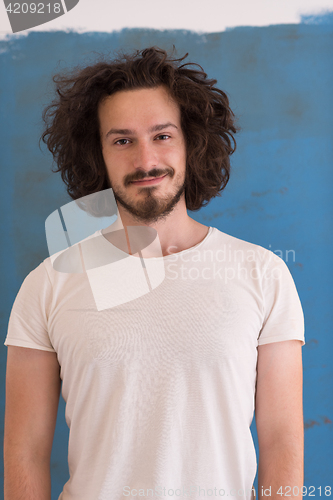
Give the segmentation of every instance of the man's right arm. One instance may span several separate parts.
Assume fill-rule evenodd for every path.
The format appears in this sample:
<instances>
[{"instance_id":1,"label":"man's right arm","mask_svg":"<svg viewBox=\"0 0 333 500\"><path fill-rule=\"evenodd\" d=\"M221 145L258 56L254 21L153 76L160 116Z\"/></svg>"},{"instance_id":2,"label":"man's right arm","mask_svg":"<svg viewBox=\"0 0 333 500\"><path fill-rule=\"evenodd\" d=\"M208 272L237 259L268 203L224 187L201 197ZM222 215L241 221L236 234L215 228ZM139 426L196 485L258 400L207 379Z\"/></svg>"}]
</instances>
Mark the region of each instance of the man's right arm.
<instances>
[{"instance_id":1,"label":"man's right arm","mask_svg":"<svg viewBox=\"0 0 333 500\"><path fill-rule=\"evenodd\" d=\"M51 490L50 461L58 408L61 385L60 368L56 353L48 351L9 345L7 355L6 388L5 426L4 435L4 500L51 500Z\"/></svg>"}]
</instances>

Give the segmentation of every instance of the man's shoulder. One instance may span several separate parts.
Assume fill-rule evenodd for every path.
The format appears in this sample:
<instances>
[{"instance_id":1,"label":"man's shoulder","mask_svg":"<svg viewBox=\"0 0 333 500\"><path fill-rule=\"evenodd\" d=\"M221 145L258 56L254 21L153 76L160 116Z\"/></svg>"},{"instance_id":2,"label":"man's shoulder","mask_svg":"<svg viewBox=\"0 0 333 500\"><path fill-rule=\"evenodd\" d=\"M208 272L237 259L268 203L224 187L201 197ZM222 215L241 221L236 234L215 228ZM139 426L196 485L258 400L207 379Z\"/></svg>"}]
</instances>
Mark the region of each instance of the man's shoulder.
<instances>
[{"instance_id":1,"label":"man's shoulder","mask_svg":"<svg viewBox=\"0 0 333 500\"><path fill-rule=\"evenodd\" d=\"M211 240L210 244L216 248L227 246L231 250L241 250L255 253L259 255L263 258L269 258L276 255L270 250L260 245L243 239L222 231L215 227L214 226L213 231L214 236Z\"/></svg>"},{"instance_id":2,"label":"man's shoulder","mask_svg":"<svg viewBox=\"0 0 333 500\"><path fill-rule=\"evenodd\" d=\"M29 282L45 280L51 282L53 281L53 277L59 273L57 267L61 267L60 266L59 262L64 263L62 262L67 262L67 267L71 265L73 268L71 273L67 270L63 269L65 271L59 274L67 275L72 274L76 272L74 268L73 262L70 260L73 256L74 252L78 247L82 243L100 234L100 231L96 231L95 233L66 248L63 249L50 255L50 254L42 260L25 275L24 281L29 281ZM74 257L77 257L76 252Z\"/></svg>"}]
</instances>

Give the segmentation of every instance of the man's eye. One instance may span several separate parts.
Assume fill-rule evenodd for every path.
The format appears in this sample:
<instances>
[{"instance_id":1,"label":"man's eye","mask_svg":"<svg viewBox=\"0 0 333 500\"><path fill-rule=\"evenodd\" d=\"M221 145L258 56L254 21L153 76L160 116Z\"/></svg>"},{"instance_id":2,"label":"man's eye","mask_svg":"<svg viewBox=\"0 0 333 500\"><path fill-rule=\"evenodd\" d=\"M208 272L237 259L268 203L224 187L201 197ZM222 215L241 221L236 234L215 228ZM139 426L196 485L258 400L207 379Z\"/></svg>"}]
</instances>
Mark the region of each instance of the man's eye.
<instances>
[{"instance_id":1,"label":"man's eye","mask_svg":"<svg viewBox=\"0 0 333 500\"><path fill-rule=\"evenodd\" d=\"M127 139L121 139L117 141L116 140L115 144L125 145L126 142L127 141L129 140ZM124 140L125 142L123 142Z\"/></svg>"},{"instance_id":2,"label":"man's eye","mask_svg":"<svg viewBox=\"0 0 333 500\"><path fill-rule=\"evenodd\" d=\"M169 138L171 137L165 134L162 134L157 137L158 139L163 138Z\"/></svg>"}]
</instances>

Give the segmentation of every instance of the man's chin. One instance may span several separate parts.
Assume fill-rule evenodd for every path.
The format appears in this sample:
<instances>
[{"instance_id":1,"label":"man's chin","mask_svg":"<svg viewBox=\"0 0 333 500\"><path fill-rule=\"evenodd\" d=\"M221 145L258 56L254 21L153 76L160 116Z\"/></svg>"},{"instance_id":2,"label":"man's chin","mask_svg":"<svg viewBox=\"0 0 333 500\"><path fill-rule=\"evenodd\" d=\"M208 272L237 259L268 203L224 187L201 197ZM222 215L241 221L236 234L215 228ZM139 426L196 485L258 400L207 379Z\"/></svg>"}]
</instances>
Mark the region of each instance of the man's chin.
<instances>
[{"instance_id":1,"label":"man's chin","mask_svg":"<svg viewBox=\"0 0 333 500\"><path fill-rule=\"evenodd\" d=\"M145 200L139 200L135 206L132 205L126 202L114 192L115 199L128 214L139 224L151 224L165 219L174 209L179 202L184 190L184 184L182 187L172 199L166 200L162 200L152 196L152 193L145 198Z\"/></svg>"},{"instance_id":2,"label":"man's chin","mask_svg":"<svg viewBox=\"0 0 333 500\"><path fill-rule=\"evenodd\" d=\"M163 217L164 210L163 207L157 207L156 203L152 204L147 204L143 207L138 206L134 207L121 200L118 197L117 201L128 214L136 221L145 224L157 221L161 217Z\"/></svg>"}]
</instances>

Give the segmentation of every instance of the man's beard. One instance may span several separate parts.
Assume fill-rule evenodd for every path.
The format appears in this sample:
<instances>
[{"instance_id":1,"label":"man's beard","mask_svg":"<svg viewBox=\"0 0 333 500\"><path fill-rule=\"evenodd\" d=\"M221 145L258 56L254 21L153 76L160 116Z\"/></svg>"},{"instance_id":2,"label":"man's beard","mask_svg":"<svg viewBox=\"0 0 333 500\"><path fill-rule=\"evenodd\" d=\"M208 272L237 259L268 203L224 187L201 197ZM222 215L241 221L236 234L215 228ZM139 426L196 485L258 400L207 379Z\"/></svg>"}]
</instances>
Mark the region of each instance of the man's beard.
<instances>
[{"instance_id":1,"label":"man's beard","mask_svg":"<svg viewBox=\"0 0 333 500\"><path fill-rule=\"evenodd\" d=\"M177 184L176 185L177 192L169 194L165 197L162 195L158 194L159 187L143 187L138 189L145 191L139 194L140 199L134 203L130 201L130 196L127 195L124 190L111 185L116 201L129 212L135 221L140 224L150 224L162 221L171 213L179 201L185 190L185 179Z\"/></svg>"}]
</instances>

